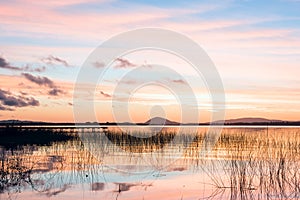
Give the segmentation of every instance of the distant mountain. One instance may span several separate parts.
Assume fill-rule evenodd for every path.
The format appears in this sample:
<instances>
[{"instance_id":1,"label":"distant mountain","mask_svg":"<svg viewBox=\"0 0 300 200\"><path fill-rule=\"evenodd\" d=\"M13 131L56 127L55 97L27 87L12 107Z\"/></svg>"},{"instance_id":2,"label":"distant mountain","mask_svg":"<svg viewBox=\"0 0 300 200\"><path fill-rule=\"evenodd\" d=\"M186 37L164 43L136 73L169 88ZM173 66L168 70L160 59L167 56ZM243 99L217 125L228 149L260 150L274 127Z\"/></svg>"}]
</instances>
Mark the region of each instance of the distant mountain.
<instances>
[{"instance_id":1,"label":"distant mountain","mask_svg":"<svg viewBox=\"0 0 300 200\"><path fill-rule=\"evenodd\" d=\"M246 117L248 118L243 118L231 119L225 120L224 125L264 125L268 124L273 125L291 125L300 126L300 121L289 121L277 120L273 119ZM210 122L202 123L183 123L183 124L160 117L155 117L143 123L137 123L137 125L183 125L188 126L203 125L216 124L214 125L222 124L222 121L215 121L211 123ZM58 123L50 122L33 121L27 120L15 120L9 119L11 120L0 120L0 126L15 126L30 125L34 126L43 125L62 125L60 126L69 125L74 125L74 121L73 123L63 122ZM86 122L84 123L77 123L75 124L88 125L96 125L98 124L104 126L111 125L109 126L120 125L124 125L126 126L135 125L135 123L129 122L120 123L112 122L101 123L97 122Z\"/></svg>"},{"instance_id":2,"label":"distant mountain","mask_svg":"<svg viewBox=\"0 0 300 200\"><path fill-rule=\"evenodd\" d=\"M48 122L35 121L23 120L15 120L11 119L9 120L0 120L0 124L44 124Z\"/></svg>"},{"instance_id":3,"label":"distant mountain","mask_svg":"<svg viewBox=\"0 0 300 200\"><path fill-rule=\"evenodd\" d=\"M147 120L149 121L144 122L144 124L151 125L179 125L180 123L172 121L169 120L164 118L158 117L154 117L154 118Z\"/></svg>"},{"instance_id":4,"label":"distant mountain","mask_svg":"<svg viewBox=\"0 0 300 200\"><path fill-rule=\"evenodd\" d=\"M249 124L254 123L282 123L285 121L279 120L270 119L262 118L253 118L249 117L247 118L243 118L231 119L225 120L224 124L230 124L245 123ZM221 121L217 121L213 122L213 123L217 124L223 122Z\"/></svg>"}]
</instances>

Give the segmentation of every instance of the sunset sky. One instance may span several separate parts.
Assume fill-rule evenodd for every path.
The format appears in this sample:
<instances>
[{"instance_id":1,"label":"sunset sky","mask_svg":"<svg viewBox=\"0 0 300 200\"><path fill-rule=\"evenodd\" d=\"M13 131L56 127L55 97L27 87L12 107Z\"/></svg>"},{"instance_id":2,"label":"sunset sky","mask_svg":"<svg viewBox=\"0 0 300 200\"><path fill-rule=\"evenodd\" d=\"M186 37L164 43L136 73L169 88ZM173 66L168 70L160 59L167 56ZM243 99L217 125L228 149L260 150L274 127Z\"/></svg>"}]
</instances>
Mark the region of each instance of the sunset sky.
<instances>
[{"instance_id":1,"label":"sunset sky","mask_svg":"<svg viewBox=\"0 0 300 200\"><path fill-rule=\"evenodd\" d=\"M300 0L263 0L186 1L110 0L53 0L48 1L18 0L4 1L0 0L0 119L11 119L62 122L73 122L73 89L80 69L87 58L101 43L117 34L137 28L154 27L176 31L197 42L206 52L214 63L222 79L226 97L226 118L253 117L288 120L300 120ZM123 75L139 66L145 66L145 72L142 76L154 76L173 87L179 88L186 83L191 86L197 99L201 122L205 122L210 120L212 110L205 86L191 67L175 56L163 52L143 51L116 58L106 76L95 92L95 106L99 122L114 121L111 103L115 86ZM132 96L129 106L132 121L141 122L148 120L153 106L161 106L167 118L180 122L180 106L173 95L164 88L154 85L139 88ZM182 79L157 71L153 72L152 63L171 67L187 79ZM124 80L124 84L140 83L142 85L143 78L139 77ZM93 64L96 71L104 64L100 61Z\"/></svg>"}]
</instances>

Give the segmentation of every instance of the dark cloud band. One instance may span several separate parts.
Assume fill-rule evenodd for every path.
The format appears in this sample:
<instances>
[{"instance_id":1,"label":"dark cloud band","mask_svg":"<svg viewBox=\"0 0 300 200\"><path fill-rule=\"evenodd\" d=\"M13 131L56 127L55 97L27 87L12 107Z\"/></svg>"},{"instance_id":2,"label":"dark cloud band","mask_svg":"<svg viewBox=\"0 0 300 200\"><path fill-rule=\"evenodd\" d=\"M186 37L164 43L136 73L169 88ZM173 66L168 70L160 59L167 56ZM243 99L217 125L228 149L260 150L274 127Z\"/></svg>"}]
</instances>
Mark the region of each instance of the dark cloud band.
<instances>
[{"instance_id":1,"label":"dark cloud band","mask_svg":"<svg viewBox=\"0 0 300 200\"><path fill-rule=\"evenodd\" d=\"M0 106L0 110L6 110L11 111L15 110L11 107L21 107L34 106L38 106L40 105L39 101L35 99L32 97L28 97L19 95L15 95L7 91L0 89L0 102L1 102Z\"/></svg>"}]
</instances>

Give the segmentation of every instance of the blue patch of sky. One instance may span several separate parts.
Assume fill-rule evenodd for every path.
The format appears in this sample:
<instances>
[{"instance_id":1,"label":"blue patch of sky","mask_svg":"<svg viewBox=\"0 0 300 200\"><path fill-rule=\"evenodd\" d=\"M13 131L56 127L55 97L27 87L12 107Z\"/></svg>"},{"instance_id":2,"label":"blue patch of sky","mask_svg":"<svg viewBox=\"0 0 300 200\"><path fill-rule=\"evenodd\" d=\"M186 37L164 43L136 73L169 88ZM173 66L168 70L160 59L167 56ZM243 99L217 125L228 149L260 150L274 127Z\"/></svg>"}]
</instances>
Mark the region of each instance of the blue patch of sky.
<instances>
[{"instance_id":1,"label":"blue patch of sky","mask_svg":"<svg viewBox=\"0 0 300 200\"><path fill-rule=\"evenodd\" d=\"M64 38L52 37L46 37L48 36L43 37L39 37L19 36L0 36L0 41L1 45L27 45L38 46L59 47L75 47L73 46L82 47L94 47L96 41L88 40L80 40L72 39L71 37L68 39Z\"/></svg>"},{"instance_id":2,"label":"blue patch of sky","mask_svg":"<svg viewBox=\"0 0 300 200\"><path fill-rule=\"evenodd\" d=\"M45 72L32 72L22 71L18 71L7 69L1 69L0 67L0 74L3 75L7 75L20 76L22 72L24 72L32 74L35 76L45 76L51 79L68 81L73 82L76 80L78 72L79 72L80 68L78 67L66 67L59 65L52 66L43 64L41 63L28 63L16 62L12 62L11 65L14 66L22 68L23 67L27 65L25 64L29 64L33 69L36 68L44 66L47 68Z\"/></svg>"},{"instance_id":3,"label":"blue patch of sky","mask_svg":"<svg viewBox=\"0 0 300 200\"><path fill-rule=\"evenodd\" d=\"M50 66L48 71L47 72L47 76L55 78L57 80L61 80L73 82L76 81L78 73L79 73L80 68L78 67L69 67L67 68L62 66L58 66L54 68L53 68L54 66ZM52 67L52 69L50 68Z\"/></svg>"},{"instance_id":4,"label":"blue patch of sky","mask_svg":"<svg viewBox=\"0 0 300 200\"><path fill-rule=\"evenodd\" d=\"M110 13L114 11L120 10L124 10L125 12L129 12L133 10L138 11L142 7L149 7L167 9L194 9L202 7L211 6L216 7L223 4L229 2L226 0L222 2L215 0L207 0L199 2L195 0L186 2L187 1L172 1L168 0L164 1L137 0L124 0L122 1L114 1L105 3L97 2L92 2L84 3L69 5L57 8L55 10L65 13L96 13L100 12L105 13Z\"/></svg>"},{"instance_id":5,"label":"blue patch of sky","mask_svg":"<svg viewBox=\"0 0 300 200\"><path fill-rule=\"evenodd\" d=\"M227 11L232 13L237 16L240 15L241 17L245 16L246 17L255 17L259 18L268 17L282 17L286 18L291 17L296 17L300 16L299 12L300 4L296 6L292 3L284 1L268 0L261 1L257 0L256 1L250 0L246 0L244 1L236 1ZM226 11L223 10L221 14L225 14L226 17L227 15Z\"/></svg>"},{"instance_id":6,"label":"blue patch of sky","mask_svg":"<svg viewBox=\"0 0 300 200\"><path fill-rule=\"evenodd\" d=\"M263 19L256 25L264 27L299 27L300 21L296 18L300 17L300 2L296 2L285 0L266 0L262 1L258 0L242 0L230 1L230 0L221 2L219 1L168 1L170 0L163 1L137 0L126 0L122 1L116 1L104 3L93 2L71 5L58 8L59 11L69 13L100 13L98 12L109 13L120 10L124 10L124 12L129 12L133 9L138 12L138 8L145 6L149 6L168 9L176 8L183 9L195 9L207 6L216 6L216 7L203 12L200 9L198 13L191 14L187 14L184 16L169 18L170 21L182 22L190 20L196 21L197 19L206 20L216 20L220 19L224 20L229 19L235 20L236 19ZM262 21L267 18L274 19L274 21Z\"/></svg>"},{"instance_id":7,"label":"blue patch of sky","mask_svg":"<svg viewBox=\"0 0 300 200\"><path fill-rule=\"evenodd\" d=\"M272 0L260 1L244 0L246 1L236 1L223 8L219 10L215 10L207 13L199 13L191 15L192 19L211 20L252 20L256 21L252 24L246 24L245 29L253 27L260 28L300 28L300 2L295 6L293 5L297 3L293 3L284 1L276 1ZM240 25L239 28L243 28L243 25Z\"/></svg>"},{"instance_id":8,"label":"blue patch of sky","mask_svg":"<svg viewBox=\"0 0 300 200\"><path fill-rule=\"evenodd\" d=\"M4 69L0 68L0 75L8 75L17 76L21 73L19 71L15 71L7 69Z\"/></svg>"},{"instance_id":9,"label":"blue patch of sky","mask_svg":"<svg viewBox=\"0 0 300 200\"><path fill-rule=\"evenodd\" d=\"M285 18L287 19L281 18L283 19L278 19L271 21L262 22L257 24L256 25L257 28L268 29L268 28L272 29L273 28L281 30L280 29L286 30L284 29L299 30L300 32L300 19L293 19Z\"/></svg>"}]
</instances>

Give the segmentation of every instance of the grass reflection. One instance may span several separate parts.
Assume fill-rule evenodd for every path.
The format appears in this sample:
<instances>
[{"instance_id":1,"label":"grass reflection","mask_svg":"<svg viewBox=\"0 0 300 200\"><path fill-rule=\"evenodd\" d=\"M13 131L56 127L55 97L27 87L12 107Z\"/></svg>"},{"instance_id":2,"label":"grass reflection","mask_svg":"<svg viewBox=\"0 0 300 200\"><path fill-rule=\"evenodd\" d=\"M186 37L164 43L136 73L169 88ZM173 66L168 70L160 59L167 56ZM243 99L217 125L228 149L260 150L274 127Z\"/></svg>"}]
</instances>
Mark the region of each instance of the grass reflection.
<instances>
[{"instance_id":1,"label":"grass reflection","mask_svg":"<svg viewBox=\"0 0 300 200\"><path fill-rule=\"evenodd\" d=\"M244 199L294 199L300 197L300 173L299 169L300 163L300 138L298 129L265 129L263 130L250 131L242 130L230 130L223 133L213 153L216 159L206 160L202 160L202 169L210 176L212 183L216 188L216 193L209 198L213 199L217 198Z\"/></svg>"},{"instance_id":2,"label":"grass reflection","mask_svg":"<svg viewBox=\"0 0 300 200\"><path fill-rule=\"evenodd\" d=\"M0 145L1 158L0 173L0 192L15 193L25 191L28 187L45 196L59 195L68 191L71 185L89 183L91 191L106 192L110 189L107 184L114 184L117 188L111 189L111 193L125 193L136 187L143 187L147 186L156 187L155 185L143 185L134 182L127 182L120 179L124 174L106 166L124 165L124 169L135 171L138 167L143 167L147 163L149 169L161 170L158 174L172 172L179 174L189 171L210 178L204 180L216 190L212 194L198 197L201 199L294 199L300 197L300 130L296 128L225 128L221 134L217 143L209 154L201 155L206 138L205 129L199 129L196 136L187 132L180 134L175 143L173 143L176 131L164 129L148 138L136 137L139 134L143 136L145 132L136 133L134 138L131 133L113 129L96 132L80 132L81 130L63 133L53 132L46 136L43 140L52 134L59 134L47 142L34 140L30 143L25 140L8 145ZM166 160L176 157L176 162L164 168L157 167L164 165ZM84 134L89 136L87 141L81 141L77 135ZM100 150L98 155L92 154L89 150L96 148ZM142 163L138 160L149 156L148 162ZM30 133L25 131L21 134L32 134L31 139L36 133ZM110 176L119 178L119 180L109 180ZM91 142L89 147L84 146L84 142ZM156 176L158 180L166 176ZM39 134L49 134L42 131ZM192 139L192 143L186 143ZM7 148L14 146L19 148ZM62 136L64 133L67 137Z\"/></svg>"}]
</instances>

